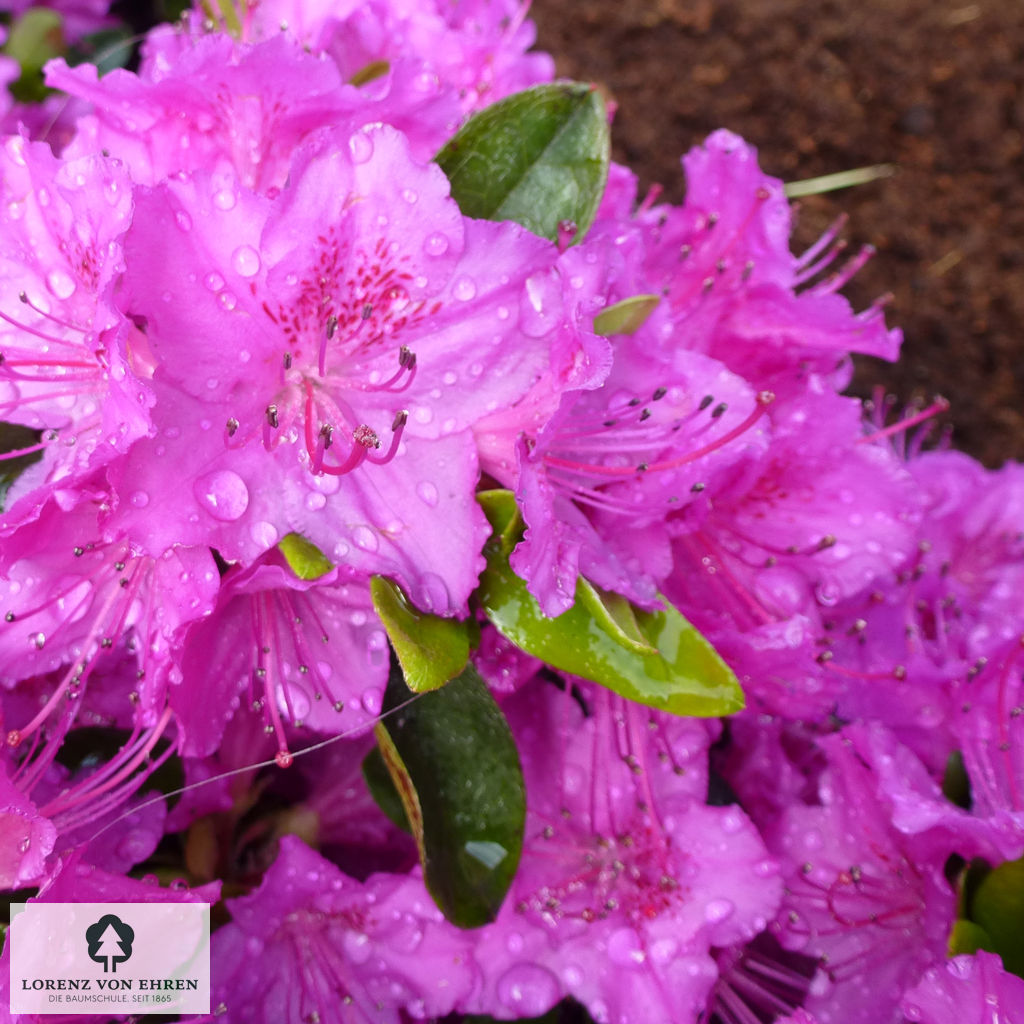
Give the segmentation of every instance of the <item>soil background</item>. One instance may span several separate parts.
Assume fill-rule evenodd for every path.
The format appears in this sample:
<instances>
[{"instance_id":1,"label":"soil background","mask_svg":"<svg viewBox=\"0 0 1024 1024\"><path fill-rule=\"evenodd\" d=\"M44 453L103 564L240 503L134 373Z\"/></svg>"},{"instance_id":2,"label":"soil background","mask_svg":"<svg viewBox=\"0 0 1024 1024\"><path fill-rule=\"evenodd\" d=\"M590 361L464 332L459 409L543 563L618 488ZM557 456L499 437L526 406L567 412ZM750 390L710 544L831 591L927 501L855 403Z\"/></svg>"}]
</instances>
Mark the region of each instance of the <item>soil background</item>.
<instances>
[{"instance_id":1,"label":"soil background","mask_svg":"<svg viewBox=\"0 0 1024 1024\"><path fill-rule=\"evenodd\" d=\"M793 245L799 252L844 211L850 215L845 233L851 244L872 243L879 252L844 291L858 310L889 291L888 322L904 329L903 357L895 366L869 359L859 361L853 391L866 397L881 384L903 404L941 394L949 400L954 444L993 466L1024 457L1024 2L1013 0L534 0L530 13L538 28L538 47L554 54L560 75L599 83L618 106L613 128L614 156L639 174L642 188L659 181L668 200L679 201L685 192L679 156L717 127L729 127L758 148L763 169L789 182L874 164L894 164L893 177L801 201Z\"/></svg>"}]
</instances>

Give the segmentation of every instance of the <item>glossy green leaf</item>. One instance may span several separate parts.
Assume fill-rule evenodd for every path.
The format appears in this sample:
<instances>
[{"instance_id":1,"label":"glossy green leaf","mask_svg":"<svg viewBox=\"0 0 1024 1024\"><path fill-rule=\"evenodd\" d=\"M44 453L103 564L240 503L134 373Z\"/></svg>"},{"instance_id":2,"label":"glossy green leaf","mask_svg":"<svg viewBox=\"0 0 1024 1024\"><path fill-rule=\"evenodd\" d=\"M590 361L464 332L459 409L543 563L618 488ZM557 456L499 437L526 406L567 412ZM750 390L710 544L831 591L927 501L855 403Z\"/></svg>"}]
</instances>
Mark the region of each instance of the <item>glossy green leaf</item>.
<instances>
[{"instance_id":1,"label":"glossy green leaf","mask_svg":"<svg viewBox=\"0 0 1024 1024\"><path fill-rule=\"evenodd\" d=\"M297 577L303 580L315 580L329 572L334 567L319 548L297 533L289 533L280 540L278 546L289 565Z\"/></svg>"},{"instance_id":2,"label":"glossy green leaf","mask_svg":"<svg viewBox=\"0 0 1024 1024\"><path fill-rule=\"evenodd\" d=\"M1007 970L1024 978L1024 858L998 865L978 885L971 901L969 918L991 937L991 946L985 946L1000 955Z\"/></svg>"},{"instance_id":3,"label":"glossy green leaf","mask_svg":"<svg viewBox=\"0 0 1024 1024\"><path fill-rule=\"evenodd\" d=\"M364 779L374 800L387 817L398 827L407 832L412 832L401 798L392 779L379 747L374 747L363 760L361 768Z\"/></svg>"},{"instance_id":4,"label":"glossy green leaf","mask_svg":"<svg viewBox=\"0 0 1024 1024\"><path fill-rule=\"evenodd\" d=\"M452 195L464 215L487 220L512 220L553 241L558 240L560 223L572 222L577 230L576 239L581 239L593 221L606 184L610 151L610 136L606 109L600 94L592 86L576 83L556 83L537 86L503 99L473 116L438 154L437 161L451 182Z\"/></svg>"},{"instance_id":5,"label":"glossy green leaf","mask_svg":"<svg viewBox=\"0 0 1024 1024\"><path fill-rule=\"evenodd\" d=\"M645 323L660 301L660 296L653 294L642 294L627 298L607 307L595 316L593 325L595 333L604 336L621 334L630 335L636 332Z\"/></svg>"},{"instance_id":6,"label":"glossy green leaf","mask_svg":"<svg viewBox=\"0 0 1024 1024\"><path fill-rule=\"evenodd\" d=\"M735 675L704 637L666 601L663 610L648 612L630 606L628 617L619 596L603 594L583 578L578 580L575 606L556 618L546 617L524 583L511 569L508 557L521 532L521 521L510 491L490 491L477 496L495 532L485 549L487 564L475 598L498 630L516 645L558 669L592 680L631 700L679 715L719 716L734 713L744 706L743 694Z\"/></svg>"},{"instance_id":7,"label":"glossy green leaf","mask_svg":"<svg viewBox=\"0 0 1024 1024\"><path fill-rule=\"evenodd\" d=\"M446 917L461 928L477 927L494 920L515 874L521 850L525 817L525 791L517 749L505 718L472 664L446 686L415 698L403 680L397 661L393 659L385 700L385 715L375 728L379 747L418 846L427 888Z\"/></svg>"},{"instance_id":8,"label":"glossy green leaf","mask_svg":"<svg viewBox=\"0 0 1024 1024\"><path fill-rule=\"evenodd\" d=\"M945 768L942 784L942 791L944 796L953 803L962 808L967 809L971 808L972 798L970 782L963 760L961 752L956 750L949 755Z\"/></svg>"},{"instance_id":9,"label":"glossy green leaf","mask_svg":"<svg viewBox=\"0 0 1024 1024\"><path fill-rule=\"evenodd\" d=\"M400 587L392 581L375 575L371 580L371 593L375 608L383 623L400 662L407 686L416 693L437 689L460 673L468 661L470 646L470 631L467 623L422 612L411 604Z\"/></svg>"}]
</instances>

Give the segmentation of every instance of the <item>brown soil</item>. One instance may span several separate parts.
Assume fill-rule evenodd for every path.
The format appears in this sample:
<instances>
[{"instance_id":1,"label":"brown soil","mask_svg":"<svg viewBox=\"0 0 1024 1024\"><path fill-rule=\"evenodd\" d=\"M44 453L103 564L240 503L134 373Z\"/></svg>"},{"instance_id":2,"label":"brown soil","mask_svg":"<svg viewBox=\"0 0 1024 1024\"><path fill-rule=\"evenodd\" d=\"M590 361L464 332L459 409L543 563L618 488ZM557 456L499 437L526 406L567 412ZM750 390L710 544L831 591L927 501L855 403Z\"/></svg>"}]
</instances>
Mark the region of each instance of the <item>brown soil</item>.
<instances>
[{"instance_id":1,"label":"brown soil","mask_svg":"<svg viewBox=\"0 0 1024 1024\"><path fill-rule=\"evenodd\" d=\"M941 394L950 400L955 443L995 467L1008 458L1024 459L1024 5L1015 0L649 0L533 0L540 47L555 54L560 75L601 83L619 106L614 126L615 156L639 173L643 185L661 182L669 199L680 200L684 186L678 162L680 154L716 127L729 127L758 147L763 168L787 182L882 162L896 165L894 177L803 201L794 244L802 249L844 210L851 216L846 233L852 243L872 243L879 253L846 290L857 309L890 290L889 321L905 330L904 356L896 367L865 359L859 366L854 389L861 395L882 384L905 402Z\"/></svg>"}]
</instances>

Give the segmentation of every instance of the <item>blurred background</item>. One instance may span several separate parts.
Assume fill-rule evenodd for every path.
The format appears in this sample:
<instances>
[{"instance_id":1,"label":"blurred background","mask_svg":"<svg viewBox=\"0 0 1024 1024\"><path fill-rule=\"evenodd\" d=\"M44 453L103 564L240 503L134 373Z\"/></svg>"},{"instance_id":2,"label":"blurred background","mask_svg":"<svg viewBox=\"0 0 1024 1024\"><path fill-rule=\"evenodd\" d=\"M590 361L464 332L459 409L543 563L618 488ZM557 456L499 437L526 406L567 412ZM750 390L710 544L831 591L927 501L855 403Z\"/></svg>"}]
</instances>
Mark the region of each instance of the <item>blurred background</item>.
<instances>
[{"instance_id":1,"label":"blurred background","mask_svg":"<svg viewBox=\"0 0 1024 1024\"><path fill-rule=\"evenodd\" d=\"M751 0L532 0L539 47L554 54L560 75L600 83L619 107L612 130L616 157L639 174L642 188L659 181L672 201L680 200L685 189L678 159L716 127L729 127L758 148L763 169L789 182L870 165L892 164L894 175L862 185L801 200L793 247L806 248L840 213L847 212L850 250L870 242L879 252L844 291L858 310L889 291L888 322L904 330L903 359L895 366L868 359L860 360L853 390L865 397L881 385L903 404L943 395L949 400L954 444L993 466L1024 457L1024 4L1019 0Z\"/></svg>"}]
</instances>

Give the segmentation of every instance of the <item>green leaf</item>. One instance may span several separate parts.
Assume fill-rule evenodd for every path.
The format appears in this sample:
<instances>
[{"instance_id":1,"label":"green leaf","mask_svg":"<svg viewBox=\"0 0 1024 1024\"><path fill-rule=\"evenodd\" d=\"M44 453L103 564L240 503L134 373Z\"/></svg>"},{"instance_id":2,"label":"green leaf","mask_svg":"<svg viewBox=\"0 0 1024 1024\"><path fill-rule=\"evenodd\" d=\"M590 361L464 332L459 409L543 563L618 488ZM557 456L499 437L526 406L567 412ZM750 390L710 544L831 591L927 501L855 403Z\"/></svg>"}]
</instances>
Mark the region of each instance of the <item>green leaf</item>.
<instances>
[{"instance_id":1,"label":"green leaf","mask_svg":"<svg viewBox=\"0 0 1024 1024\"><path fill-rule=\"evenodd\" d=\"M610 154L610 137L607 114L603 100L595 88L580 83L557 83L537 86L501 100L473 116L438 154L437 161L451 182L451 193L464 215L482 219L515 221L541 236L558 241L560 224L568 221L576 225L576 240L581 239L592 223L605 188Z\"/></svg>"},{"instance_id":2,"label":"green leaf","mask_svg":"<svg viewBox=\"0 0 1024 1024\"><path fill-rule=\"evenodd\" d=\"M987 874L977 887L970 905L970 919L991 937L991 946L983 947L998 953L1002 958L1005 969L1024 978L1024 857L1017 860L1003 863Z\"/></svg>"},{"instance_id":3,"label":"green leaf","mask_svg":"<svg viewBox=\"0 0 1024 1024\"><path fill-rule=\"evenodd\" d=\"M363 760L361 768L364 779L371 794L378 806L395 825L407 832L413 832L400 795L393 782L383 756L379 747L374 747Z\"/></svg>"},{"instance_id":4,"label":"green leaf","mask_svg":"<svg viewBox=\"0 0 1024 1024\"><path fill-rule=\"evenodd\" d=\"M963 919L956 919L950 934L947 946L947 955L951 957L963 954L975 954L979 949L991 952L995 951L991 938L983 928L971 921Z\"/></svg>"},{"instance_id":5,"label":"green leaf","mask_svg":"<svg viewBox=\"0 0 1024 1024\"><path fill-rule=\"evenodd\" d=\"M324 554L312 543L297 533L289 533L279 541L278 546L291 569L300 580L315 580L329 572L334 567Z\"/></svg>"},{"instance_id":6,"label":"green leaf","mask_svg":"<svg viewBox=\"0 0 1024 1024\"><path fill-rule=\"evenodd\" d=\"M461 928L478 927L495 919L518 865L525 821L525 791L517 749L504 717L472 664L443 688L415 698L404 682L397 661L393 659L384 705L385 715L375 728L379 747L418 846L427 888L446 917Z\"/></svg>"},{"instance_id":7,"label":"green leaf","mask_svg":"<svg viewBox=\"0 0 1024 1024\"><path fill-rule=\"evenodd\" d=\"M0 422L0 454L6 455L12 452L33 447L40 442L41 432L18 424ZM42 458L43 451L36 451L28 454L7 458L0 461L0 510L4 509L7 492L23 471Z\"/></svg>"},{"instance_id":8,"label":"green leaf","mask_svg":"<svg viewBox=\"0 0 1024 1024\"><path fill-rule=\"evenodd\" d=\"M522 649L559 669L598 683L631 700L675 714L716 717L733 713L744 707L743 694L735 675L703 636L667 601L663 609L649 612L631 607L617 595L604 594L583 578L578 579L575 605L557 618L546 617L524 583L511 569L508 557L521 532L521 522L512 494L507 491L483 492L477 496L495 532L484 551L488 563L474 597L501 633Z\"/></svg>"},{"instance_id":9,"label":"green leaf","mask_svg":"<svg viewBox=\"0 0 1024 1024\"><path fill-rule=\"evenodd\" d=\"M953 803L964 809L970 809L972 802L972 796L970 783L960 750L955 750L949 756L945 767L942 785L942 791L944 796Z\"/></svg>"},{"instance_id":10,"label":"green leaf","mask_svg":"<svg viewBox=\"0 0 1024 1024\"><path fill-rule=\"evenodd\" d=\"M64 54L66 47L63 31L63 19L60 14L46 7L36 6L30 8L10 25L6 41L0 51L15 60L21 68L21 76L8 87L17 100L28 103L39 102L49 93L42 80L42 69L49 60Z\"/></svg>"},{"instance_id":11,"label":"green leaf","mask_svg":"<svg viewBox=\"0 0 1024 1024\"><path fill-rule=\"evenodd\" d=\"M360 86L368 83L387 74L390 69L390 63L385 60L374 60L364 66L349 79L349 84L356 86Z\"/></svg>"},{"instance_id":12,"label":"green leaf","mask_svg":"<svg viewBox=\"0 0 1024 1024\"><path fill-rule=\"evenodd\" d=\"M400 662L408 687L416 693L438 689L461 672L468 660L470 647L469 627L467 623L422 612L414 607L398 585L385 577L375 576L371 578L371 593L376 611L382 620Z\"/></svg>"},{"instance_id":13,"label":"green leaf","mask_svg":"<svg viewBox=\"0 0 1024 1024\"><path fill-rule=\"evenodd\" d=\"M645 323L660 301L660 296L653 294L642 294L627 298L607 307L595 316L593 326L596 334L606 336L621 334L632 335Z\"/></svg>"}]
</instances>

